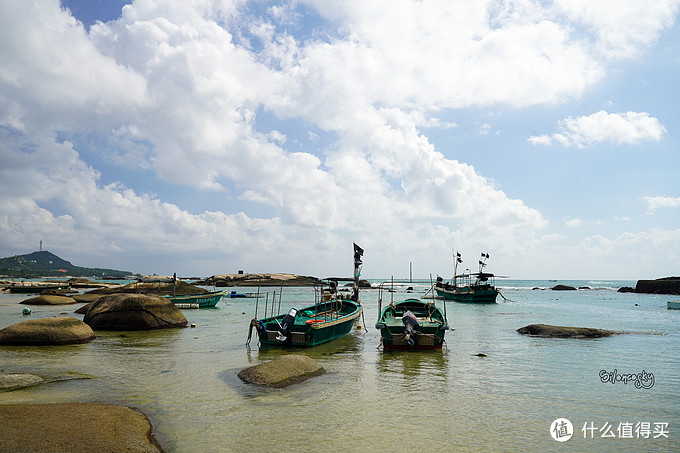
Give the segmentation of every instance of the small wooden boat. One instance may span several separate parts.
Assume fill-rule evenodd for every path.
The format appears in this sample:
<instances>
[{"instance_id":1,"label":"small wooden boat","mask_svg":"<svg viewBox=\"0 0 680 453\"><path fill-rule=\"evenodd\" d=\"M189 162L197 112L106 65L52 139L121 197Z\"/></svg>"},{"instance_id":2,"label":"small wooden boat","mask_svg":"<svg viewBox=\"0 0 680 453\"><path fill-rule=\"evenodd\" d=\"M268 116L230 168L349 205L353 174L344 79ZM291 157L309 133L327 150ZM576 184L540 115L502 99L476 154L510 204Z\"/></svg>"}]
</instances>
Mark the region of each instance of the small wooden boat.
<instances>
[{"instance_id":1,"label":"small wooden boat","mask_svg":"<svg viewBox=\"0 0 680 453\"><path fill-rule=\"evenodd\" d=\"M667 309L671 309L680 310L680 301L668 301L667 304Z\"/></svg>"},{"instance_id":2,"label":"small wooden boat","mask_svg":"<svg viewBox=\"0 0 680 453\"><path fill-rule=\"evenodd\" d=\"M495 276L491 273L483 272L483 269L486 265L486 260L490 255L482 253L482 258L479 262L479 272L475 273L467 272L457 275L457 265L462 262L460 253L454 254L454 275L450 283L444 282L442 278L438 277L434 288L437 294L447 300L466 303L496 303L498 292L495 286Z\"/></svg>"},{"instance_id":3,"label":"small wooden boat","mask_svg":"<svg viewBox=\"0 0 680 453\"><path fill-rule=\"evenodd\" d=\"M248 297L246 294L242 293L237 293L237 292L232 290L229 294L228 297L233 298L244 298Z\"/></svg>"},{"instance_id":4,"label":"small wooden boat","mask_svg":"<svg viewBox=\"0 0 680 453\"><path fill-rule=\"evenodd\" d=\"M226 290L221 291L211 292L208 293L191 295L173 296L169 295L161 296L171 301L180 308L214 308L225 294Z\"/></svg>"},{"instance_id":5,"label":"small wooden boat","mask_svg":"<svg viewBox=\"0 0 680 453\"><path fill-rule=\"evenodd\" d=\"M444 310L437 307L434 300L422 301L413 297L400 302L391 302L382 309L382 290L387 281L379 286L379 301L378 305L379 317L375 327L381 332L381 343L385 349L439 349L443 345L445 333L449 328L444 305Z\"/></svg>"},{"instance_id":6,"label":"small wooden boat","mask_svg":"<svg viewBox=\"0 0 680 453\"><path fill-rule=\"evenodd\" d=\"M363 250L354 243L354 260L355 270L353 279L343 279L339 278L327 279L322 287L315 287L315 303L300 309L290 308L287 313L257 319L257 302L255 318L251 321L247 344L248 346L255 328L261 345L288 347L310 347L329 342L348 334L362 313L362 308L359 297L359 279ZM337 290L338 281L354 281L353 290L349 292L341 292ZM265 299L265 315L268 307L268 299ZM272 312L273 310L276 293L272 299ZM279 293L279 306L282 297Z\"/></svg>"}]
</instances>

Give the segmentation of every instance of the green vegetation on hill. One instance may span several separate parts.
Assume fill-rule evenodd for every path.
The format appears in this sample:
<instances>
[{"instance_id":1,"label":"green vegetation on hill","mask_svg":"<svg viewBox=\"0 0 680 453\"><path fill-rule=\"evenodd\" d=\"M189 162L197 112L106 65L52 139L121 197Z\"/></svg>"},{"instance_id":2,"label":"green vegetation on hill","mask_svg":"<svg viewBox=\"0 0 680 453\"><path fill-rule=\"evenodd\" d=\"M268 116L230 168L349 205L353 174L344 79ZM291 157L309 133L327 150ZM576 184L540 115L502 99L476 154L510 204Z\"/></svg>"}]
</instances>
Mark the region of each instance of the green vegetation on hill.
<instances>
[{"instance_id":1,"label":"green vegetation on hill","mask_svg":"<svg viewBox=\"0 0 680 453\"><path fill-rule=\"evenodd\" d=\"M0 259L0 275L4 275L12 277L23 277L27 278L61 276L88 277L115 277L119 278L132 276L132 272L100 268L87 268L72 265L69 261L64 260L48 251L41 251L23 255L17 255L10 257Z\"/></svg>"}]
</instances>

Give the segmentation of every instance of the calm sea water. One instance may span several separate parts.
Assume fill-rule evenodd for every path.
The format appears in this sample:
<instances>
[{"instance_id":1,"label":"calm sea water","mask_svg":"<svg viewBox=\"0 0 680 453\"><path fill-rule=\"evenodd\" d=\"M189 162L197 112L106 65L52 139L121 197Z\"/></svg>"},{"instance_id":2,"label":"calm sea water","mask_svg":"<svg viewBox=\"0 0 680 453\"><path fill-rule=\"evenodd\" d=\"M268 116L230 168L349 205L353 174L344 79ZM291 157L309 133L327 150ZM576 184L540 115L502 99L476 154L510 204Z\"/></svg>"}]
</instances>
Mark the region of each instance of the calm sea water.
<instances>
[{"instance_id":1,"label":"calm sea water","mask_svg":"<svg viewBox=\"0 0 680 453\"><path fill-rule=\"evenodd\" d=\"M0 372L86 377L0 394L0 403L57 402L81 401L135 405L150 417L163 448L168 452L385 451L495 452L502 451L680 451L680 311L667 310L666 302L679 297L617 293L619 287L636 285L628 281L498 281L502 295L494 305L445 304L452 331L447 333L445 349L432 352L383 352L378 348L380 335L374 327L377 317L377 290L362 292L365 328L328 344L297 351L318 360L328 373L283 390L264 390L245 385L235 376L242 368L273 359L290 350L258 349L255 338L249 351L245 346L249 322L255 312L255 299L224 299L213 310L183 310L193 328L146 332L96 332L97 338L89 344L51 347L0 347ZM517 335L517 328L534 323L590 327L637 332L603 339L549 339ZM30 296L0 294L0 329L24 319L19 302ZM655 382L652 388L636 388L633 382L603 383L600 378L601 370L622 374L653 373ZM283 288L282 311L314 299L312 289ZM551 435L551 423L561 417L573 423L573 438L559 443ZM63 307L33 306L32 319L72 313L79 305ZM425 294L429 284L414 282L411 294L402 286L392 295L396 300ZM564 292L544 289L560 283L592 289ZM252 288L235 289L251 293Z\"/></svg>"}]
</instances>

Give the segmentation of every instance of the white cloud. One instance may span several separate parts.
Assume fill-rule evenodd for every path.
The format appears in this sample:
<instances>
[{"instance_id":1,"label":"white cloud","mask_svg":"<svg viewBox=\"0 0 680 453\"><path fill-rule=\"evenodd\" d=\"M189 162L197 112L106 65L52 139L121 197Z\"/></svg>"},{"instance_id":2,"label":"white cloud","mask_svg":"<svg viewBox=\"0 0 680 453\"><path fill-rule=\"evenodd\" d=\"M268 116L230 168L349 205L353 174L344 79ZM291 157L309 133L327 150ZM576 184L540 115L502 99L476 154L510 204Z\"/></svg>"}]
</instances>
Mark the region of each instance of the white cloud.
<instances>
[{"instance_id":1,"label":"white cloud","mask_svg":"<svg viewBox=\"0 0 680 453\"><path fill-rule=\"evenodd\" d=\"M554 4L566 14L569 19L581 24L593 33L593 41L596 48L601 52L609 57L631 57L637 55L641 49L657 40L661 32L673 24L678 10L679 0L666 0L646 2L632 1L602 0L595 1L585 0L557 0Z\"/></svg>"},{"instance_id":2,"label":"white cloud","mask_svg":"<svg viewBox=\"0 0 680 453\"><path fill-rule=\"evenodd\" d=\"M653 214L658 208L665 207L669 207L673 208L676 207L680 207L680 198L667 197L663 196L657 196L651 197L647 196L642 198L647 202L648 206L647 214Z\"/></svg>"},{"instance_id":3,"label":"white cloud","mask_svg":"<svg viewBox=\"0 0 680 453\"><path fill-rule=\"evenodd\" d=\"M576 228L580 227L584 225L584 221L577 217L575 218L564 218L563 220L564 224L570 228Z\"/></svg>"},{"instance_id":4,"label":"white cloud","mask_svg":"<svg viewBox=\"0 0 680 453\"><path fill-rule=\"evenodd\" d=\"M591 146L602 143L625 144L634 144L644 141L659 141L666 131L663 125L655 117L650 117L648 113L630 112L610 114L603 110L588 116L570 117L559 122L558 132L551 135L532 136L527 140L534 145L549 145L556 143L565 146L576 146L580 148Z\"/></svg>"}]
</instances>

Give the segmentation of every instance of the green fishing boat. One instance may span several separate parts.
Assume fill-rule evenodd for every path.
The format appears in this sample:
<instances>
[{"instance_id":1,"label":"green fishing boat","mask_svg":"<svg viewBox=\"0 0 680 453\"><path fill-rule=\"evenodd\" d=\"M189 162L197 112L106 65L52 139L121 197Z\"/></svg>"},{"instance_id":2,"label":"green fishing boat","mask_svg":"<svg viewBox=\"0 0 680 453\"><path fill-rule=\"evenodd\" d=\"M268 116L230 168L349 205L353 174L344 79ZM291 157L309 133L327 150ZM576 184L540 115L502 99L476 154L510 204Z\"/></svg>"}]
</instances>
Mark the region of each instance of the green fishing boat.
<instances>
[{"instance_id":1,"label":"green fishing boat","mask_svg":"<svg viewBox=\"0 0 680 453\"><path fill-rule=\"evenodd\" d=\"M496 303L498 292L495 285L495 278L494 274L482 271L486 265L486 261L489 257L488 253L481 253L482 259L479 260L479 272L473 273L468 271L459 275L457 273L457 267L462 261L460 253L454 254L454 275L450 282L444 282L442 278L438 277L434 289L439 296L451 301L466 303Z\"/></svg>"},{"instance_id":2,"label":"green fishing boat","mask_svg":"<svg viewBox=\"0 0 680 453\"><path fill-rule=\"evenodd\" d=\"M381 342L384 349L409 349L413 350L430 349L441 349L444 342L445 332L449 329L444 302L444 309L437 307L434 300L422 301L415 298L410 298L400 302L392 301L382 309L382 293L385 283L379 286L378 312L379 317L375 327L381 332ZM393 295L393 289L389 292Z\"/></svg>"},{"instance_id":3,"label":"green fishing boat","mask_svg":"<svg viewBox=\"0 0 680 453\"><path fill-rule=\"evenodd\" d=\"M179 308L214 308L224 295L226 290L219 291L200 294L176 296L166 295L161 297L171 300Z\"/></svg>"},{"instance_id":4,"label":"green fishing boat","mask_svg":"<svg viewBox=\"0 0 680 453\"><path fill-rule=\"evenodd\" d=\"M257 314L259 299L256 303L256 313L251 322L247 345L250 344L253 328L257 333L260 345L287 347L310 347L329 342L348 334L362 313L362 307L360 303L358 282L362 263L361 258L363 250L354 243L354 279L333 278L324 280L324 286L315 287L315 303L300 309L290 308L287 313L275 315L258 319ZM350 281L354 283L351 291L338 291L338 285L339 281ZM270 304L273 312L276 298L275 293ZM265 300L265 316L269 307L268 296ZM279 307L281 299L279 292Z\"/></svg>"}]
</instances>

